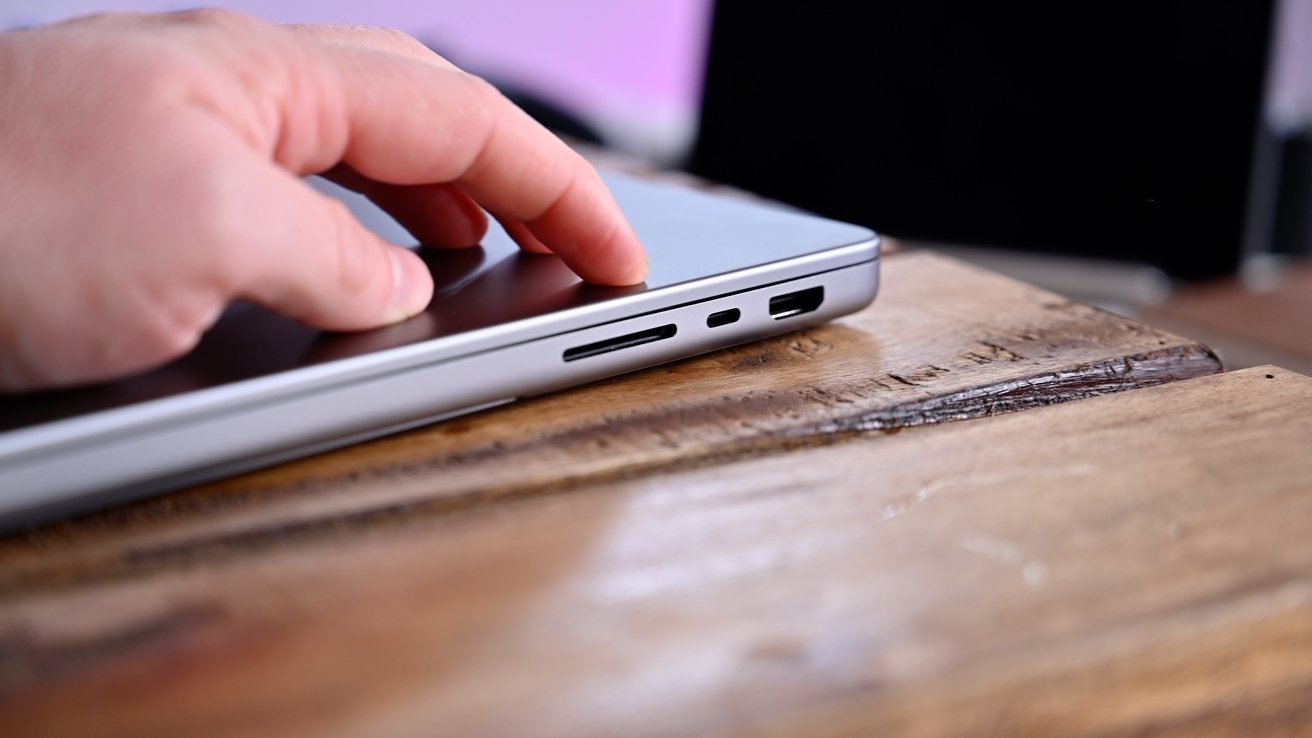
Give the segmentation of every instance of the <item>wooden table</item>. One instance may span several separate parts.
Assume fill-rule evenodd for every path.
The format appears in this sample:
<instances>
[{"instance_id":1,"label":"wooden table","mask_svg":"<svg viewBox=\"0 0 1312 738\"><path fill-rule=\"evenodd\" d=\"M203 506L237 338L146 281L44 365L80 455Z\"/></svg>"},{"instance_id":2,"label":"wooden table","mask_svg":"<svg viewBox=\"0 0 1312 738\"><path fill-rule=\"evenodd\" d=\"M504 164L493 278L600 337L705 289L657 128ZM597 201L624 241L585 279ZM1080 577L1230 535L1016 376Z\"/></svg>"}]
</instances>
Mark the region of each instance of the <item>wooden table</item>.
<instances>
[{"instance_id":1,"label":"wooden table","mask_svg":"<svg viewBox=\"0 0 1312 738\"><path fill-rule=\"evenodd\" d=\"M1274 367L1223 374L1212 352L1197 343L929 254L888 256L884 291L868 311L822 327L565 392L0 540L0 734L8 736L977 736L981 735L1192 736L1308 733L1312 710L1312 380Z\"/></svg>"}]
</instances>

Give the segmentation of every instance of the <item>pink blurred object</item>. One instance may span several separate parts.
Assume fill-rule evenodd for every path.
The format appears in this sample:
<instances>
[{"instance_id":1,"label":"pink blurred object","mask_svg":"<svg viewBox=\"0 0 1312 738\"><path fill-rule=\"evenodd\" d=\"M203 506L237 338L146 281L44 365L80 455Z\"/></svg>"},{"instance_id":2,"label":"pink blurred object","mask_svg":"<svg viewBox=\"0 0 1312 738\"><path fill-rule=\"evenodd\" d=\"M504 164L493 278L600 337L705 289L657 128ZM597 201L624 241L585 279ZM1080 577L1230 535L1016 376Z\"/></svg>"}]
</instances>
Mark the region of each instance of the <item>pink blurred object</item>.
<instances>
[{"instance_id":1,"label":"pink blurred object","mask_svg":"<svg viewBox=\"0 0 1312 738\"><path fill-rule=\"evenodd\" d=\"M442 3L419 0L273 0L229 0L218 4L280 22L320 22L391 26L413 34L468 69L532 92L582 118L618 149L656 161L675 161L690 145L696 128L712 0L554 0L548 4L531 0L448 0ZM195 7L201 4L143 0L6 0L0 6L0 28L44 22L102 10L157 11Z\"/></svg>"}]
</instances>

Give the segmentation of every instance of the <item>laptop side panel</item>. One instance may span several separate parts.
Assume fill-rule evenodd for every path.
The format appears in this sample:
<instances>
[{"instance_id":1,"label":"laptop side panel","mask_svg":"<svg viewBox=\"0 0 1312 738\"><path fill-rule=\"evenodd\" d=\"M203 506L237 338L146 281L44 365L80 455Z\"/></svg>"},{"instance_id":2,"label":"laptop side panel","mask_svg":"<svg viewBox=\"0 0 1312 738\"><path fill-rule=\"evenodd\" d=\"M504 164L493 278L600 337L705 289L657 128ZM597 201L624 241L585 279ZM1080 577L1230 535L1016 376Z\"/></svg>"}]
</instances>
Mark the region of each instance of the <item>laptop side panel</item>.
<instances>
[{"instance_id":1,"label":"laptop side panel","mask_svg":"<svg viewBox=\"0 0 1312 738\"><path fill-rule=\"evenodd\" d=\"M49 438L0 464L0 527L10 528L268 465L461 414L828 321L869 304L878 290L877 240L868 244L870 260L817 273L797 274L797 265L784 263L760 275L756 285L643 312L598 313L593 325L462 355L397 366L379 365L374 372L353 371L271 395L254 392L243 399L240 385L228 388L228 397L220 404L185 406L181 412L130 416L109 431Z\"/></svg>"}]
</instances>

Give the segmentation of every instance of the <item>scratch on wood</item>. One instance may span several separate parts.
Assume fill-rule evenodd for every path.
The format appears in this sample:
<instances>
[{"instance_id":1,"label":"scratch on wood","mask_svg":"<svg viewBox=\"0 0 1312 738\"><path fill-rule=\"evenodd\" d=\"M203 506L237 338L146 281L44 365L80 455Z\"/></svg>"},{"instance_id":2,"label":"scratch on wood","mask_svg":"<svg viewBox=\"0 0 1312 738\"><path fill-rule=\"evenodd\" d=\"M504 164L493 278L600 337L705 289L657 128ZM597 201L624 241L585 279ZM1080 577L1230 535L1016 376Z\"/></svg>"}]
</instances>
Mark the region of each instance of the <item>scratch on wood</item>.
<instances>
[{"instance_id":1,"label":"scratch on wood","mask_svg":"<svg viewBox=\"0 0 1312 738\"><path fill-rule=\"evenodd\" d=\"M1006 347L996 343L985 341L979 343L991 351L991 355L994 359L998 359L1015 362L1024 360L1026 357Z\"/></svg>"},{"instance_id":2,"label":"scratch on wood","mask_svg":"<svg viewBox=\"0 0 1312 738\"><path fill-rule=\"evenodd\" d=\"M1023 361L1026 357L997 343L986 341L980 341L975 348L964 352L961 357L978 365L984 365L997 361L1016 362ZM1031 340L1032 336L1022 335L1022 340Z\"/></svg>"},{"instance_id":3,"label":"scratch on wood","mask_svg":"<svg viewBox=\"0 0 1312 738\"><path fill-rule=\"evenodd\" d=\"M931 385L935 379L945 374L951 373L950 369L930 364L908 372L890 373L886 375L903 385L911 387L923 387Z\"/></svg>"},{"instance_id":4,"label":"scratch on wood","mask_svg":"<svg viewBox=\"0 0 1312 738\"><path fill-rule=\"evenodd\" d=\"M1160 350L1081 366L1058 372L1049 372L926 399L921 399L834 421L823 430L830 432L849 430L878 430L893 427L911 427L994 415L1046 405L1217 373L1221 370L1221 362L1211 350L1200 344Z\"/></svg>"},{"instance_id":5,"label":"scratch on wood","mask_svg":"<svg viewBox=\"0 0 1312 738\"><path fill-rule=\"evenodd\" d=\"M18 595L20 588L47 590L89 580L126 577L151 569L184 566L197 561L245 555L300 540L335 537L352 531L419 523L450 514L470 513L507 502L586 489L598 485L682 469L726 463L799 448L829 445L878 432L981 417L1216 373L1222 365L1207 347L1194 344L1173 347L974 386L944 395L895 402L901 385L916 387L914 378L888 373L895 386L873 377L846 386L841 395L826 387L809 393L760 390L737 395L721 395L695 404L654 407L606 417L603 424L589 423L507 443L500 440L430 458L375 465L350 473L351 484L392 480L401 475L433 480L434 494L417 500L379 500L375 505L314 519L270 522L265 525L145 549L137 548L93 561L33 568L1 577L0 599ZM651 437L668 450L658 454L619 454L616 464L583 465L577 473L554 466L550 474L479 485L466 479L457 490L439 490L444 471L504 463L508 457L532 458L547 449L551 454L592 452L609 458L616 453L594 444L600 431L609 442L649 449ZM174 496L156 501L144 513L137 506L115 513L130 522L132 516L174 514L181 510L260 505L261 500L328 488L342 494L346 479L338 476L302 480L236 495ZM750 434L693 433L687 437L667 435L672 428L716 428L761 418L791 415L812 418L798 425L753 427ZM806 412L817 404L848 409L847 415Z\"/></svg>"}]
</instances>

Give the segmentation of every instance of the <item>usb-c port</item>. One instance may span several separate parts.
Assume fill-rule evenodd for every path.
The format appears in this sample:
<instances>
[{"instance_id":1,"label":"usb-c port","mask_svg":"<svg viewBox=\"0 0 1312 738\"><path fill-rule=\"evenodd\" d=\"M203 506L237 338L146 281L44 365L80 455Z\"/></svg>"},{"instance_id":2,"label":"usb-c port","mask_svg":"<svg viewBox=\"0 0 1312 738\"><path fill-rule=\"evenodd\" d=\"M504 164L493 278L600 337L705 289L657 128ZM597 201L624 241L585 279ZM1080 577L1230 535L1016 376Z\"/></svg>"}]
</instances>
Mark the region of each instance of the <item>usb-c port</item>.
<instances>
[{"instance_id":1,"label":"usb-c port","mask_svg":"<svg viewBox=\"0 0 1312 738\"><path fill-rule=\"evenodd\" d=\"M777 320L815 311L823 303L824 291L822 285L808 289L772 297L769 301L769 311L771 316Z\"/></svg>"},{"instance_id":2,"label":"usb-c port","mask_svg":"<svg viewBox=\"0 0 1312 738\"><path fill-rule=\"evenodd\" d=\"M720 311L710 314L707 318L707 326L713 328L737 322L741 318L741 313L738 307L726 310Z\"/></svg>"}]
</instances>

